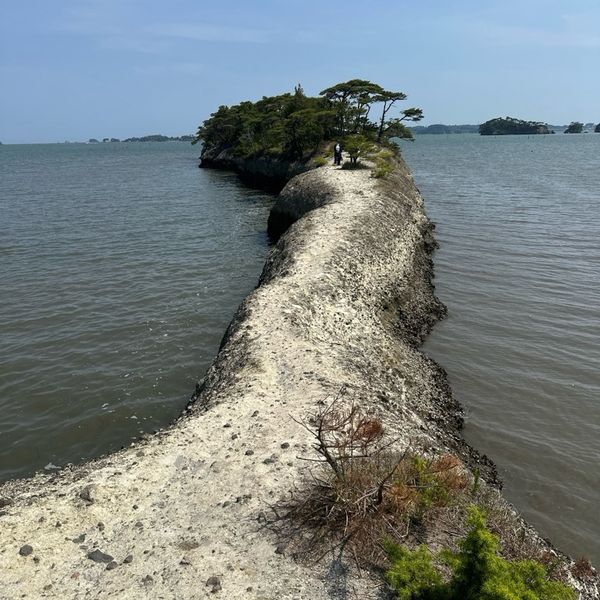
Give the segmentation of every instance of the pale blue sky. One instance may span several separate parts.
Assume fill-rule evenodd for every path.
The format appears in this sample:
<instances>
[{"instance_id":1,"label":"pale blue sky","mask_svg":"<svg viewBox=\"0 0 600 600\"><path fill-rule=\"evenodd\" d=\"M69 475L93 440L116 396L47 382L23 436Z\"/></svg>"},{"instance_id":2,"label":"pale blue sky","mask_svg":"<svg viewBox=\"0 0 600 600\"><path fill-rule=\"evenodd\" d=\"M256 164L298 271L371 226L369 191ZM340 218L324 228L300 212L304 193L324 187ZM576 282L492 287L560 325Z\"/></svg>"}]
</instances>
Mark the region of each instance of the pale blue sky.
<instances>
[{"instance_id":1,"label":"pale blue sky","mask_svg":"<svg viewBox=\"0 0 600 600\"><path fill-rule=\"evenodd\" d=\"M231 0L227 2L187 0L0 0L0 142L45 142L164 133L171 136L194 132L198 124L220 105L292 90L299 81L310 95L336 82L359 77L408 94L406 105L424 108L425 123L478 123L497 116L513 116L563 125L573 120L600 122L600 0L412 0L359 1L289 0Z\"/></svg>"}]
</instances>

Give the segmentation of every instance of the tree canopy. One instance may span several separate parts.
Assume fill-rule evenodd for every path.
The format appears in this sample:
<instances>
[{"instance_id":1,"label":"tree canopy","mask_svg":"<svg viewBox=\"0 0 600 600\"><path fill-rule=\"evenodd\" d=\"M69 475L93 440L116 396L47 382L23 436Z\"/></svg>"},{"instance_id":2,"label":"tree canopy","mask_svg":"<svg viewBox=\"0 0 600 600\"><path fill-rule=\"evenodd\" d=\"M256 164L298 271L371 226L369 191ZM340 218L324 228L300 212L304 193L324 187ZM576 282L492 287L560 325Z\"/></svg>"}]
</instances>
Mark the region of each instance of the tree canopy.
<instances>
[{"instance_id":1,"label":"tree canopy","mask_svg":"<svg viewBox=\"0 0 600 600\"><path fill-rule=\"evenodd\" d=\"M582 133L584 124L580 122L571 122L569 126L567 128L564 133L569 133L567 134L576 133Z\"/></svg>"},{"instance_id":2,"label":"tree canopy","mask_svg":"<svg viewBox=\"0 0 600 600\"><path fill-rule=\"evenodd\" d=\"M424 117L420 108L410 108L399 111L398 116L389 118L396 103L407 98L403 92L386 90L379 85L363 79L353 79L324 89L318 97L307 97L299 84L293 92L271 97L264 97L256 102L245 102L231 106L222 106L199 126L195 141L204 141L203 153L227 150L238 156L247 157L262 155L271 155L293 160L304 160L315 151L321 142L337 139L343 142L348 138L352 144L361 136L372 142L388 144L393 137L412 139L412 134L404 123L410 121L418 121ZM371 120L370 116L375 106L381 107L376 120Z\"/></svg>"},{"instance_id":3,"label":"tree canopy","mask_svg":"<svg viewBox=\"0 0 600 600\"><path fill-rule=\"evenodd\" d=\"M594 131L596 133L600 133L600 123L598 123L595 128Z\"/></svg>"}]
</instances>

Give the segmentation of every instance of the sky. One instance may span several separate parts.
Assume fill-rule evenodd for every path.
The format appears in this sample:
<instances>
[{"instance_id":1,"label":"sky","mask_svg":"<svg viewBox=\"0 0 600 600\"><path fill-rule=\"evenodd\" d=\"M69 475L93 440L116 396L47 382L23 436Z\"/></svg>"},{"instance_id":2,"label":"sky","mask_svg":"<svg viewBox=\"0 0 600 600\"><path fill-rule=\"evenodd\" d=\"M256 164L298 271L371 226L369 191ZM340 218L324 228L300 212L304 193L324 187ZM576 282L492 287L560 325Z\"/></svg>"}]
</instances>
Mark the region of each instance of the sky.
<instances>
[{"instance_id":1,"label":"sky","mask_svg":"<svg viewBox=\"0 0 600 600\"><path fill-rule=\"evenodd\" d=\"M425 117L421 124L477 124L494 117L511 116L558 125L576 121L600 122L600 0L385 0L379 1L265 0L0 0L0 141L7 143L82 141L92 138L140 136L155 133L178 135L194 133L200 123L220 106L291 91L298 82L310 96L331 85L354 78L368 79L394 91L403 91L409 97L399 108L422 107Z\"/></svg>"}]
</instances>

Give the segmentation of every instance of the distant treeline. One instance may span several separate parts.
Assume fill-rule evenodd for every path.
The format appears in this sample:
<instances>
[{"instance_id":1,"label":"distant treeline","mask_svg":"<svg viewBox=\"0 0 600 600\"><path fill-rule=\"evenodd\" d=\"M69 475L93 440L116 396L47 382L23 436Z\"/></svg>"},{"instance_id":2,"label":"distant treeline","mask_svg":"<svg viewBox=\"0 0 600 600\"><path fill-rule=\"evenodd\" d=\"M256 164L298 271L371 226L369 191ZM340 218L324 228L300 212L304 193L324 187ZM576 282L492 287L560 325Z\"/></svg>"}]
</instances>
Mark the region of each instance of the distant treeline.
<instances>
[{"instance_id":1,"label":"distant treeline","mask_svg":"<svg viewBox=\"0 0 600 600\"><path fill-rule=\"evenodd\" d=\"M424 134L480 133L482 135L529 135L558 133L579 133L593 131L600 134L600 124L588 123L584 124L575 120L568 125L551 125L541 122L523 120L511 117L491 119L480 125L456 125L434 124L427 126L414 126L409 128L413 134L419 135Z\"/></svg>"},{"instance_id":2,"label":"distant treeline","mask_svg":"<svg viewBox=\"0 0 600 600\"><path fill-rule=\"evenodd\" d=\"M117 138L104 138L100 140L93 138L88 139L88 143L104 143L127 142L157 142L174 141L191 142L194 140L194 136L190 135L186 135L175 137L171 137L158 134L149 135L140 137L133 137L121 140Z\"/></svg>"},{"instance_id":3,"label":"distant treeline","mask_svg":"<svg viewBox=\"0 0 600 600\"><path fill-rule=\"evenodd\" d=\"M413 134L442 134L465 133L478 133L479 129L479 125L472 125L470 124L458 125L433 124L428 126L414 126L410 128Z\"/></svg>"}]
</instances>

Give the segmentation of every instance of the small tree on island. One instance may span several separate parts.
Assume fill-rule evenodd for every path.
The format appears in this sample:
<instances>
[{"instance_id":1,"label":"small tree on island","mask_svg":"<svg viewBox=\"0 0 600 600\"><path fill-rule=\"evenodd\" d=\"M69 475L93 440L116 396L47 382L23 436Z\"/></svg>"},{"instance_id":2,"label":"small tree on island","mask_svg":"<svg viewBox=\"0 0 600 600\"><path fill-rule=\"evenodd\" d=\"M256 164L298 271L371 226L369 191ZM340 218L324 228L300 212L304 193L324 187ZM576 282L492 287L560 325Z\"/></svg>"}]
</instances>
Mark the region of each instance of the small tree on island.
<instances>
[{"instance_id":1,"label":"small tree on island","mask_svg":"<svg viewBox=\"0 0 600 600\"><path fill-rule=\"evenodd\" d=\"M366 136L359 134L352 134L345 138L344 146L346 151L349 155L351 164L355 166L360 158L364 158L376 150L376 146L374 142Z\"/></svg>"},{"instance_id":2,"label":"small tree on island","mask_svg":"<svg viewBox=\"0 0 600 600\"><path fill-rule=\"evenodd\" d=\"M600 133L600 123L598 123L595 128L594 131L596 133Z\"/></svg>"},{"instance_id":3,"label":"small tree on island","mask_svg":"<svg viewBox=\"0 0 600 600\"><path fill-rule=\"evenodd\" d=\"M394 119L386 120L389 112L396 102L405 100L407 96L403 92L386 90L379 85L366 80L354 79L327 88L319 93L333 105L336 116L337 136L344 139L347 135L359 134L373 139L380 143L393 138L413 139L412 132L401 122L406 121L418 122L423 118L423 110L418 108L409 108L400 112L402 116ZM369 115L374 104L382 104L382 112L376 124L369 120Z\"/></svg>"}]
</instances>

